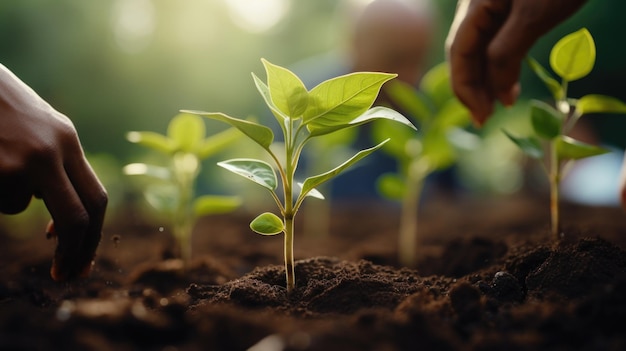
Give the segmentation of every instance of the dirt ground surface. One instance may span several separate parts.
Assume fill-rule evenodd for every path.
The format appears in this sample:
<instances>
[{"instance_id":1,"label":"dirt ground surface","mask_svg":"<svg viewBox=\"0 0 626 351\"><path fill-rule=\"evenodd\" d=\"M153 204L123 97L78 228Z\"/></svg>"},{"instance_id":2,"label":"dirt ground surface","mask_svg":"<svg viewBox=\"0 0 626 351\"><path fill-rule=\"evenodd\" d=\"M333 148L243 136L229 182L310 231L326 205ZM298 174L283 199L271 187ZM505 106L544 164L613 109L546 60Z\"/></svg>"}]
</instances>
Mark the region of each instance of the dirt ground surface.
<instances>
[{"instance_id":1,"label":"dirt ground surface","mask_svg":"<svg viewBox=\"0 0 626 351\"><path fill-rule=\"evenodd\" d=\"M94 270L88 279L71 283L55 283L48 277L54 243L41 234L17 240L6 233L12 228L0 228L0 350L332 350L626 350L626 214L621 209L562 205L563 239L557 245L550 240L547 200L517 197L489 199L450 198L425 204L420 215L419 263L416 270L399 267L396 258L399 209L381 204L338 204L327 236L295 234L296 287L292 294L286 294L281 235L265 237L252 233L247 224L257 213L243 213L203 218L196 227L193 240L194 260L186 270L172 255L170 234L163 223L146 223L130 211L106 225Z\"/></svg>"}]
</instances>

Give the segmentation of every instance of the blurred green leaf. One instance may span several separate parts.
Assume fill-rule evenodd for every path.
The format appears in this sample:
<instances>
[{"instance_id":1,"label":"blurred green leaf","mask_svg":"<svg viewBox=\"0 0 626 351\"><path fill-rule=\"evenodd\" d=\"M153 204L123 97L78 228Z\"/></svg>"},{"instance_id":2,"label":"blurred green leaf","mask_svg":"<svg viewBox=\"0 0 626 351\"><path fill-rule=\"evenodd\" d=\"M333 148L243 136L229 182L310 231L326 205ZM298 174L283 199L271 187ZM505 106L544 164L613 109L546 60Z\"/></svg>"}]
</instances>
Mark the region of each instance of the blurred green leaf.
<instances>
[{"instance_id":1,"label":"blurred green leaf","mask_svg":"<svg viewBox=\"0 0 626 351\"><path fill-rule=\"evenodd\" d=\"M330 126L334 126L346 124L369 109L376 99L383 84L387 81L397 76L396 74L378 73L366 73L360 72L341 76L324 81L312 89L309 94L309 103L303 117L303 121L311 131L315 129L322 129Z\"/></svg>"},{"instance_id":2,"label":"blurred green leaf","mask_svg":"<svg viewBox=\"0 0 626 351\"><path fill-rule=\"evenodd\" d=\"M302 81L293 73L287 69L273 64L264 59L261 59L266 70L268 86L271 98L276 107L283 113L293 119L300 118L306 109L308 104L308 93Z\"/></svg>"},{"instance_id":3,"label":"blurred green leaf","mask_svg":"<svg viewBox=\"0 0 626 351\"><path fill-rule=\"evenodd\" d=\"M193 204L194 213L196 217L199 217L212 214L221 214L231 212L238 208L241 204L241 200L237 197L231 196L222 196L204 195L206 196L201 196L196 199Z\"/></svg>"},{"instance_id":4,"label":"blurred green leaf","mask_svg":"<svg viewBox=\"0 0 626 351\"><path fill-rule=\"evenodd\" d=\"M250 224L250 228L257 233L263 235L275 235L280 233L284 231L284 226L283 222L279 217L274 214L269 212L265 212L255 218Z\"/></svg>"},{"instance_id":5,"label":"blurred green leaf","mask_svg":"<svg viewBox=\"0 0 626 351\"><path fill-rule=\"evenodd\" d=\"M586 28L583 28L564 37L556 43L551 52L550 57L550 63L553 70L562 78L566 81L573 81L581 78L587 75L592 69L594 65L596 56L596 50L593 38Z\"/></svg>"},{"instance_id":6,"label":"blurred green leaf","mask_svg":"<svg viewBox=\"0 0 626 351\"><path fill-rule=\"evenodd\" d=\"M175 116L170 122L168 126L167 133L168 137L178 145L179 150L186 152L195 152L197 147L202 143L205 136L205 125L203 119L193 114L182 113Z\"/></svg>"},{"instance_id":7,"label":"blurred green leaf","mask_svg":"<svg viewBox=\"0 0 626 351\"><path fill-rule=\"evenodd\" d=\"M536 138L530 137L518 137L514 136L505 130L503 130L504 134L520 148L522 152L530 157L537 159L541 159L543 157L544 153L540 143Z\"/></svg>"},{"instance_id":8,"label":"blurred green leaf","mask_svg":"<svg viewBox=\"0 0 626 351\"><path fill-rule=\"evenodd\" d=\"M397 159L400 163L416 153L409 153L407 149L407 144L410 140L417 139L421 136L412 130L400 124L385 120L373 123L372 130L372 137L375 142L380 142L389 138L389 141L385 144L381 150ZM421 152L421 147L414 146L419 149L417 153ZM419 144L418 140L414 141Z\"/></svg>"},{"instance_id":9,"label":"blurred green leaf","mask_svg":"<svg viewBox=\"0 0 626 351\"><path fill-rule=\"evenodd\" d=\"M442 129L434 130L425 135L422 141L423 149L421 157L428 167L423 171L428 172L444 169L449 167L456 161L456 153L449 141L447 135L447 131Z\"/></svg>"},{"instance_id":10,"label":"blurred green leaf","mask_svg":"<svg viewBox=\"0 0 626 351\"><path fill-rule=\"evenodd\" d=\"M399 200L403 198L406 192L406 187L405 180L401 178L398 174L390 173L385 173L378 178L377 183L377 188L380 194L389 199L394 200Z\"/></svg>"},{"instance_id":11,"label":"blurred green leaf","mask_svg":"<svg viewBox=\"0 0 626 351\"><path fill-rule=\"evenodd\" d=\"M177 209L179 201L179 193L177 187L173 184L164 183L166 184L149 184L144 192L144 197L149 204L158 211L166 213L173 213Z\"/></svg>"},{"instance_id":12,"label":"blurred green leaf","mask_svg":"<svg viewBox=\"0 0 626 351\"><path fill-rule=\"evenodd\" d=\"M617 98L603 95L591 94L592 95L587 95L580 98L575 105L576 112L579 116L582 115L592 113L626 113L626 104Z\"/></svg>"},{"instance_id":13,"label":"blurred green leaf","mask_svg":"<svg viewBox=\"0 0 626 351\"><path fill-rule=\"evenodd\" d=\"M393 103L408 114L415 118L419 122L423 124L430 120L432 117L433 113L429 105L428 98L425 94L417 90L412 86L399 80L393 80L385 84L384 88Z\"/></svg>"},{"instance_id":14,"label":"blurred green leaf","mask_svg":"<svg viewBox=\"0 0 626 351\"><path fill-rule=\"evenodd\" d=\"M444 103L442 104L440 109L432 122L431 129L447 129L455 127L466 127L471 121L470 114L466 107L456 99L449 99Z\"/></svg>"},{"instance_id":15,"label":"blurred green leaf","mask_svg":"<svg viewBox=\"0 0 626 351\"><path fill-rule=\"evenodd\" d=\"M169 169L165 167L158 166L141 163L132 163L124 166L123 170L124 174L131 175L144 175L159 179L166 180L171 180L171 173Z\"/></svg>"},{"instance_id":16,"label":"blurred green leaf","mask_svg":"<svg viewBox=\"0 0 626 351\"><path fill-rule=\"evenodd\" d=\"M218 162L218 165L230 171L254 182L272 191L276 190L277 184L277 178L272 166L265 162L260 160L241 158L234 159Z\"/></svg>"},{"instance_id":17,"label":"blurred green leaf","mask_svg":"<svg viewBox=\"0 0 626 351\"><path fill-rule=\"evenodd\" d=\"M451 88L449 76L449 68L447 62L443 62L438 64L426 72L420 83L420 90L430 97L437 107L439 108L448 100L454 96Z\"/></svg>"},{"instance_id":18,"label":"blurred green leaf","mask_svg":"<svg viewBox=\"0 0 626 351\"><path fill-rule=\"evenodd\" d=\"M153 132L145 131L133 131L126 134L126 136L128 141L138 144L168 155L176 151L177 145L173 140L161 134Z\"/></svg>"},{"instance_id":19,"label":"blurred green leaf","mask_svg":"<svg viewBox=\"0 0 626 351\"><path fill-rule=\"evenodd\" d=\"M194 114L201 115L210 119L218 120L229 124L236 128L260 145L265 149L269 151L269 148L273 141L274 137L273 133L271 129L263 125L250 121L234 118L222 113L216 113L188 110L183 110L184 112Z\"/></svg>"},{"instance_id":20,"label":"blurred green leaf","mask_svg":"<svg viewBox=\"0 0 626 351\"><path fill-rule=\"evenodd\" d=\"M539 137L550 140L561 134L562 124L562 116L555 108L541 101L533 100L531 103L531 123L535 132Z\"/></svg>"},{"instance_id":21,"label":"blurred green leaf","mask_svg":"<svg viewBox=\"0 0 626 351\"><path fill-rule=\"evenodd\" d=\"M348 160L343 163L335 168L329 171L322 174L310 177L305 180L302 186L302 191L299 197L298 202L300 202L300 198L305 196L314 188L335 177L351 166L355 163L377 150L385 144L388 141L386 140L373 147L359 151L359 152Z\"/></svg>"},{"instance_id":22,"label":"blurred green leaf","mask_svg":"<svg viewBox=\"0 0 626 351\"><path fill-rule=\"evenodd\" d=\"M241 138L241 134L238 129L234 128L230 128L223 131L212 135L205 139L198 147L196 151L197 156L201 159L207 158L223 150L234 143L236 141Z\"/></svg>"},{"instance_id":23,"label":"blurred green leaf","mask_svg":"<svg viewBox=\"0 0 626 351\"><path fill-rule=\"evenodd\" d=\"M556 145L557 155L560 161L572 159L575 160L589 157L604 154L609 152L609 150L596 146L581 142L570 137L566 136L560 136L556 141Z\"/></svg>"},{"instance_id":24,"label":"blurred green leaf","mask_svg":"<svg viewBox=\"0 0 626 351\"><path fill-rule=\"evenodd\" d=\"M535 59L531 57L527 57L527 62L530 67L535 73L544 83L545 85L551 93L554 99L557 101L561 100L564 96L564 93L562 88L558 81L553 78L547 71L544 67L539 64Z\"/></svg>"}]
</instances>

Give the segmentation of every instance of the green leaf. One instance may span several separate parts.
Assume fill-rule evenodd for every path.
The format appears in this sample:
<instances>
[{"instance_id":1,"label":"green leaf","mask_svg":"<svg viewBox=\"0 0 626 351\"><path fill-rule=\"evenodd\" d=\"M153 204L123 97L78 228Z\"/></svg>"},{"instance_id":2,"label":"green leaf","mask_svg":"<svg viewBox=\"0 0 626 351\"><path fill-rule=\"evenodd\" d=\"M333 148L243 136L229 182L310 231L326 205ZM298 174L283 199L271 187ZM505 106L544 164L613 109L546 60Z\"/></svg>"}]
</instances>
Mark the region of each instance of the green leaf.
<instances>
[{"instance_id":1,"label":"green leaf","mask_svg":"<svg viewBox=\"0 0 626 351\"><path fill-rule=\"evenodd\" d=\"M396 74L359 72L338 77L324 81L312 89L309 93L309 101L308 106L303 116L303 122L311 128L323 128L330 125L337 125L346 124L369 109L377 98L381 86L387 81L397 76Z\"/></svg>"},{"instance_id":2,"label":"green leaf","mask_svg":"<svg viewBox=\"0 0 626 351\"><path fill-rule=\"evenodd\" d=\"M367 156L381 147L388 141L388 139L375 146L364 150L362 150L348 160L343 163L335 168L329 171L319 175L310 177L305 180L302 186L302 190L299 199L305 196L314 188L335 177L358 161Z\"/></svg>"},{"instance_id":3,"label":"green leaf","mask_svg":"<svg viewBox=\"0 0 626 351\"><path fill-rule=\"evenodd\" d=\"M531 103L531 123L534 130L539 137L550 140L553 139L562 133L562 115L555 109L551 106L543 102L534 99Z\"/></svg>"},{"instance_id":4,"label":"green leaf","mask_svg":"<svg viewBox=\"0 0 626 351\"><path fill-rule=\"evenodd\" d=\"M596 146L584 143L567 136L560 136L556 141L556 149L559 160L567 160L571 159L575 160L585 158L602 154L609 152L609 150Z\"/></svg>"},{"instance_id":5,"label":"green leaf","mask_svg":"<svg viewBox=\"0 0 626 351\"><path fill-rule=\"evenodd\" d=\"M377 106L366 111L352 120L346 123L342 122L337 124L322 125L315 123L308 124L309 132L312 137L327 134L346 128L361 125L377 119L384 119L398 122L415 130L417 129L408 119L398 112L387 107Z\"/></svg>"},{"instance_id":6,"label":"green leaf","mask_svg":"<svg viewBox=\"0 0 626 351\"><path fill-rule=\"evenodd\" d=\"M209 157L223 150L232 144L236 141L241 137L241 133L235 128L230 128L228 129L213 135L207 138L200 144L195 152L200 159L204 159Z\"/></svg>"},{"instance_id":7,"label":"green leaf","mask_svg":"<svg viewBox=\"0 0 626 351\"><path fill-rule=\"evenodd\" d=\"M378 178L377 183L377 188L379 193L385 197L392 200L399 200L403 198L406 192L406 186L405 181L396 174L392 173L385 173Z\"/></svg>"},{"instance_id":8,"label":"green leaf","mask_svg":"<svg viewBox=\"0 0 626 351\"><path fill-rule=\"evenodd\" d=\"M267 76L268 86L271 98L276 107L283 113L293 119L300 118L306 109L308 104L308 93L302 81L292 72L282 67L275 65L264 59L261 59L265 68Z\"/></svg>"},{"instance_id":9,"label":"green leaf","mask_svg":"<svg viewBox=\"0 0 626 351\"><path fill-rule=\"evenodd\" d=\"M197 147L202 143L205 136L205 125L203 120L199 117L192 114L182 113L175 116L170 122L168 126L167 133L168 137L178 145L178 149L187 152L194 152Z\"/></svg>"},{"instance_id":10,"label":"green leaf","mask_svg":"<svg viewBox=\"0 0 626 351\"><path fill-rule=\"evenodd\" d=\"M449 75L449 67L447 62L442 62L426 72L420 83L420 90L430 97L437 107L441 107L444 103L454 96L450 83Z\"/></svg>"},{"instance_id":11,"label":"green leaf","mask_svg":"<svg viewBox=\"0 0 626 351\"><path fill-rule=\"evenodd\" d=\"M551 76L544 67L539 64L535 59L531 57L527 57L527 62L530 67L535 73L544 83L545 85L551 93L556 102L560 100L565 96L562 88L558 81Z\"/></svg>"},{"instance_id":12,"label":"green leaf","mask_svg":"<svg viewBox=\"0 0 626 351\"><path fill-rule=\"evenodd\" d=\"M265 126L251 121L239 119L220 113L216 113L188 110L183 110L183 112L200 115L212 119L218 120L227 123L236 128L265 149L269 151L269 148L273 141L274 137L272 130Z\"/></svg>"},{"instance_id":13,"label":"green leaf","mask_svg":"<svg viewBox=\"0 0 626 351\"><path fill-rule=\"evenodd\" d=\"M257 88L264 100L266 104L270 109L273 114L280 124L282 125L284 120L289 118L281 112L276 106L272 100L268 86L259 78L252 72L253 79Z\"/></svg>"},{"instance_id":14,"label":"green leaf","mask_svg":"<svg viewBox=\"0 0 626 351\"><path fill-rule=\"evenodd\" d=\"M385 85L384 88L389 97L394 104L421 123L425 123L431 119L433 115L428 99L425 94L417 90L412 86L404 82L397 80L392 80Z\"/></svg>"},{"instance_id":15,"label":"green leaf","mask_svg":"<svg viewBox=\"0 0 626 351\"><path fill-rule=\"evenodd\" d=\"M550 63L553 70L562 78L566 81L573 81L581 78L587 75L592 69L595 63L596 53L595 44L592 36L586 28L581 28L583 29L567 35L557 42L553 48L550 55Z\"/></svg>"},{"instance_id":16,"label":"green leaf","mask_svg":"<svg viewBox=\"0 0 626 351\"><path fill-rule=\"evenodd\" d=\"M171 173L169 169L165 167L158 166L141 163L133 163L126 165L123 169L123 173L127 175L144 175L152 177L158 179L167 180L171 180Z\"/></svg>"},{"instance_id":17,"label":"green leaf","mask_svg":"<svg viewBox=\"0 0 626 351\"><path fill-rule=\"evenodd\" d=\"M603 95L592 94L581 97L575 105L577 115L582 115L592 113L626 113L626 104L617 98Z\"/></svg>"},{"instance_id":18,"label":"green leaf","mask_svg":"<svg viewBox=\"0 0 626 351\"><path fill-rule=\"evenodd\" d=\"M198 197L194 202L193 207L195 216L199 217L212 214L221 214L231 212L238 208L241 204L241 200L237 197L231 196L220 196L207 195Z\"/></svg>"},{"instance_id":19,"label":"green leaf","mask_svg":"<svg viewBox=\"0 0 626 351\"><path fill-rule=\"evenodd\" d=\"M272 191L276 190L277 184L277 177L271 165L263 161L260 160L241 158L223 161L216 164L230 171L246 178Z\"/></svg>"},{"instance_id":20,"label":"green leaf","mask_svg":"<svg viewBox=\"0 0 626 351\"><path fill-rule=\"evenodd\" d=\"M138 144L163 153L168 155L176 151L177 146L175 142L166 136L158 133L146 131L138 132L140 131L132 131L127 133L126 137L128 141Z\"/></svg>"},{"instance_id":21,"label":"green leaf","mask_svg":"<svg viewBox=\"0 0 626 351\"><path fill-rule=\"evenodd\" d=\"M314 188L315 189L311 189L306 195L307 196L315 198L322 200L326 199L325 198L323 194L321 192ZM298 182L297 184L302 190L303 184L303 183Z\"/></svg>"},{"instance_id":22,"label":"green leaf","mask_svg":"<svg viewBox=\"0 0 626 351\"><path fill-rule=\"evenodd\" d=\"M530 157L537 159L541 159L543 157L544 153L540 143L536 138L530 137L518 137L514 136L505 130L503 130L504 134L520 148L522 152Z\"/></svg>"},{"instance_id":23,"label":"green leaf","mask_svg":"<svg viewBox=\"0 0 626 351\"><path fill-rule=\"evenodd\" d=\"M263 235L275 235L280 233L284 231L284 224L281 218L274 214L269 212L265 212L255 218L250 224L250 228L257 233Z\"/></svg>"}]
</instances>

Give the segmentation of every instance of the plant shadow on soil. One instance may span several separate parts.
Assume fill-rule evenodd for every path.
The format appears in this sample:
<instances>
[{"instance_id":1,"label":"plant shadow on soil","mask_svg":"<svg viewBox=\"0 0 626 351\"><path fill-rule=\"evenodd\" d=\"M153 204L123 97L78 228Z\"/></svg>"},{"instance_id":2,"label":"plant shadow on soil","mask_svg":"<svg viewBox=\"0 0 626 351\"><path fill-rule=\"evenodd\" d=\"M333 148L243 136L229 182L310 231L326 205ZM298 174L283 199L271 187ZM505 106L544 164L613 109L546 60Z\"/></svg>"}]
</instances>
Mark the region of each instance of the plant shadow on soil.
<instances>
[{"instance_id":1,"label":"plant shadow on soil","mask_svg":"<svg viewBox=\"0 0 626 351\"><path fill-rule=\"evenodd\" d=\"M253 234L247 226L253 215L243 213L202 219L194 233L194 260L187 269L171 255L169 233L158 231L158 227L121 219L106 227L92 276L79 282L61 284L51 281L48 273L54 245L37 235L23 241L0 235L0 349L7 350L321 350L546 350L551 349L626 350L626 215L619 208L601 208L564 204L562 211L565 237L559 245L549 242L547 209L540 200L519 197L487 200L447 199L426 205L420 216L420 260L416 270L398 267L395 259L397 212L391 208L363 204L338 206L327 238L296 236L296 290L287 295L282 260L282 237L269 238Z\"/></svg>"}]
</instances>

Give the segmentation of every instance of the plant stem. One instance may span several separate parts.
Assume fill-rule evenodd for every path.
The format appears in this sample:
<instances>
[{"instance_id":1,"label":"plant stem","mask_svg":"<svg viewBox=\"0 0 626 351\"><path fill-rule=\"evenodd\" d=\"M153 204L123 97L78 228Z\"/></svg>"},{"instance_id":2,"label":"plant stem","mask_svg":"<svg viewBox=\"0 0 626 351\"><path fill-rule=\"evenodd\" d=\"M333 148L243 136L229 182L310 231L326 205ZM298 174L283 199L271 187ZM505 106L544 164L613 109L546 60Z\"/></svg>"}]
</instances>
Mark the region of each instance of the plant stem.
<instances>
[{"instance_id":1,"label":"plant stem","mask_svg":"<svg viewBox=\"0 0 626 351\"><path fill-rule=\"evenodd\" d=\"M559 194L560 172L558 158L556 148L556 142L551 142L549 147L550 149L550 172L549 176L550 184L550 201L551 223L551 232L554 240L556 241L560 240L559 204Z\"/></svg>"},{"instance_id":2,"label":"plant stem","mask_svg":"<svg viewBox=\"0 0 626 351\"><path fill-rule=\"evenodd\" d=\"M295 287L295 277L293 248L294 228L294 222L292 217L287 216L285 219L284 246L284 255L286 276L287 288L287 292L291 293Z\"/></svg>"},{"instance_id":3,"label":"plant stem","mask_svg":"<svg viewBox=\"0 0 626 351\"><path fill-rule=\"evenodd\" d=\"M410 179L407 183L407 189L403 199L401 219L399 233L398 247L399 261L401 265L411 268L415 268L417 263L416 256L417 232L418 215L420 198L424 183L423 176L418 179Z\"/></svg>"}]
</instances>

